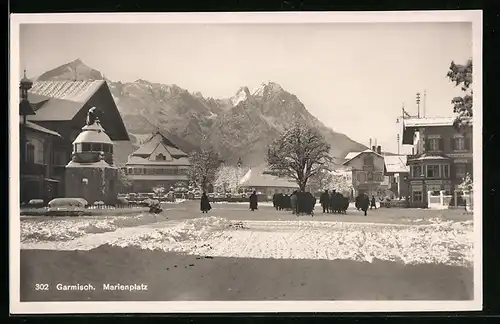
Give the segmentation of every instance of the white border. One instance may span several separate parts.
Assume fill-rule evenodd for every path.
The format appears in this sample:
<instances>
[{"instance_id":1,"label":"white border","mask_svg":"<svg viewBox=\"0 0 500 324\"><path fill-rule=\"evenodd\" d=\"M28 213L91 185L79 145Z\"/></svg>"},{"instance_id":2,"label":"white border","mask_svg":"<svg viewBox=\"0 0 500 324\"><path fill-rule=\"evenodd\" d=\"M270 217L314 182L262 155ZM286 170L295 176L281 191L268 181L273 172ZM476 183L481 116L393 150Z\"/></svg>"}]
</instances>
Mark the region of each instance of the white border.
<instances>
[{"instance_id":1,"label":"white border","mask_svg":"<svg viewBox=\"0 0 500 324\"><path fill-rule=\"evenodd\" d=\"M423 311L473 311L482 309L482 137L482 10L468 11L372 12L318 12L202 13L141 13L57 14L11 14L10 35L10 112L9 116L10 196L10 290L10 310L12 314L73 313L190 313L225 312L229 313L246 312L392 312ZM474 125L473 129L474 187L474 229L475 235L474 250L474 299L470 301L225 301L201 302L197 301L173 302L20 302L20 219L14 215L19 215L19 156L18 141L19 127L11 127L19 123L17 111L18 100L19 64L19 23L90 23L125 24L140 23L144 24L187 23L193 24L258 23L294 24L301 23L383 23L427 22L471 22L473 30Z\"/></svg>"}]
</instances>

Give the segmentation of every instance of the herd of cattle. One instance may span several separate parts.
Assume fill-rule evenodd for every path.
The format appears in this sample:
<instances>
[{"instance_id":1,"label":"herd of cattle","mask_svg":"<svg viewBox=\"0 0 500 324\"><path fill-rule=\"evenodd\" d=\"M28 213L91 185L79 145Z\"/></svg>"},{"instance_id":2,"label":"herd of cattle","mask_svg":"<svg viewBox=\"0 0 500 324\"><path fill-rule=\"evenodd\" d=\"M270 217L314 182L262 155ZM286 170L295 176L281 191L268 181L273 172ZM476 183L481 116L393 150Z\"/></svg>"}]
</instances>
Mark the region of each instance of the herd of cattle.
<instances>
[{"instance_id":1,"label":"herd of cattle","mask_svg":"<svg viewBox=\"0 0 500 324\"><path fill-rule=\"evenodd\" d=\"M295 191L290 195L278 193L273 195L273 206L278 210L286 210L291 211L298 216L304 214L314 216L314 209L317 199L309 192L301 192ZM345 214L349 206L349 198L337 192L333 191L331 194L327 194L327 198L324 193L321 195L320 202L323 207L323 212Z\"/></svg>"}]
</instances>

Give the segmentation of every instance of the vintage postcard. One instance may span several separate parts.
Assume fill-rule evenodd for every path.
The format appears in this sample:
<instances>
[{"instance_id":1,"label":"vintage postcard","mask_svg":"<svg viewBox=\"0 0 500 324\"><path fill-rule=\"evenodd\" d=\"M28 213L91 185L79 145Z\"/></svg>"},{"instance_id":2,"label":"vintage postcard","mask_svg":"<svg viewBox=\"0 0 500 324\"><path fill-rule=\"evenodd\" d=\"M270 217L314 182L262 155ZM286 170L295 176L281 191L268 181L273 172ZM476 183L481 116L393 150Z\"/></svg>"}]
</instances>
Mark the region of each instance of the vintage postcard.
<instances>
[{"instance_id":1,"label":"vintage postcard","mask_svg":"<svg viewBox=\"0 0 500 324\"><path fill-rule=\"evenodd\" d=\"M478 310L482 309L482 138L482 11L424 11L420 12L331 12L155 14L68 14L12 15L10 34L10 305L12 314L57 313L307 312L440 311Z\"/></svg>"}]
</instances>

